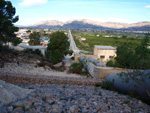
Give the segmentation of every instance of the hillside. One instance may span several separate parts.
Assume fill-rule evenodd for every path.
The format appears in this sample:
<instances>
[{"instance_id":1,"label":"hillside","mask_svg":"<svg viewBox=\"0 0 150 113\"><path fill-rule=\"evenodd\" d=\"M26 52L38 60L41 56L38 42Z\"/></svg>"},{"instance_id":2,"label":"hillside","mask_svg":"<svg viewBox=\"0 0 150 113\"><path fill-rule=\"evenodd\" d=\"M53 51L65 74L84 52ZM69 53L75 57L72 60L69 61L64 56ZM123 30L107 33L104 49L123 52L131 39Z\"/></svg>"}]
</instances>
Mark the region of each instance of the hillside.
<instances>
[{"instance_id":1,"label":"hillside","mask_svg":"<svg viewBox=\"0 0 150 113\"><path fill-rule=\"evenodd\" d=\"M88 29L93 30L120 30L137 31L149 31L150 27L150 22L148 21L141 22L135 23L130 24L126 23L109 22L100 22L84 19L80 20L73 20L65 22L61 22L56 20L50 20L42 21L32 25L28 26L25 27L36 28L43 28L60 29L85 29L90 30Z\"/></svg>"}]
</instances>

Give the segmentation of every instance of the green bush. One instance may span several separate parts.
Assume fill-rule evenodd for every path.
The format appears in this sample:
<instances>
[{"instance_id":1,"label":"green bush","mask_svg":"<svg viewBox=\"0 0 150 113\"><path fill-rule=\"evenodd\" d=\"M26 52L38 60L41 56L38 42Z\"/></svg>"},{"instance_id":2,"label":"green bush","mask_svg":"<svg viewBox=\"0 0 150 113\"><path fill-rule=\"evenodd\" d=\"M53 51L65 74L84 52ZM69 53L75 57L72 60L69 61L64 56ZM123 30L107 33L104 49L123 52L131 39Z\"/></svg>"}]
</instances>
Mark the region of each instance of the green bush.
<instances>
[{"instance_id":1,"label":"green bush","mask_svg":"<svg viewBox=\"0 0 150 113\"><path fill-rule=\"evenodd\" d=\"M113 87L113 82L106 81L108 82L103 82L101 85L102 88L105 89L113 91L116 89Z\"/></svg>"},{"instance_id":2,"label":"green bush","mask_svg":"<svg viewBox=\"0 0 150 113\"><path fill-rule=\"evenodd\" d=\"M23 41L22 40L22 39L16 37L12 42L14 46L16 46Z\"/></svg>"},{"instance_id":3,"label":"green bush","mask_svg":"<svg viewBox=\"0 0 150 113\"><path fill-rule=\"evenodd\" d=\"M64 57L64 55L67 55L69 50L69 46L68 37L63 33L65 32L63 32L58 31L53 33L49 36L51 37L51 41L48 45L47 49L46 54L47 59L52 63L55 64L59 62L61 62Z\"/></svg>"},{"instance_id":4,"label":"green bush","mask_svg":"<svg viewBox=\"0 0 150 113\"><path fill-rule=\"evenodd\" d=\"M102 85L100 83L96 83L95 86L96 87L100 87Z\"/></svg>"},{"instance_id":5,"label":"green bush","mask_svg":"<svg viewBox=\"0 0 150 113\"><path fill-rule=\"evenodd\" d=\"M10 46L1 45L0 43L0 52L4 52L11 53L13 54L13 52L16 51L10 48L8 47Z\"/></svg>"},{"instance_id":6,"label":"green bush","mask_svg":"<svg viewBox=\"0 0 150 113\"><path fill-rule=\"evenodd\" d=\"M27 53L34 54L42 56L42 54L40 50L38 49L33 50L31 49L26 49L22 51L25 53Z\"/></svg>"},{"instance_id":7,"label":"green bush","mask_svg":"<svg viewBox=\"0 0 150 113\"><path fill-rule=\"evenodd\" d=\"M115 59L110 59L106 64L106 66L111 67L118 67L122 68L124 66L119 65L116 61Z\"/></svg>"},{"instance_id":8,"label":"green bush","mask_svg":"<svg viewBox=\"0 0 150 113\"><path fill-rule=\"evenodd\" d=\"M30 45L40 45L40 34L38 32L34 32L32 33L31 33L30 37L29 35L30 41L28 42L29 44Z\"/></svg>"},{"instance_id":9,"label":"green bush","mask_svg":"<svg viewBox=\"0 0 150 113\"><path fill-rule=\"evenodd\" d=\"M82 70L83 66L79 63L75 63L77 62L73 63L72 63L69 69L69 72L72 73L81 74L82 72Z\"/></svg>"},{"instance_id":10,"label":"green bush","mask_svg":"<svg viewBox=\"0 0 150 113\"><path fill-rule=\"evenodd\" d=\"M70 56L74 53L73 52L72 50L68 50L67 54L69 54Z\"/></svg>"},{"instance_id":11,"label":"green bush","mask_svg":"<svg viewBox=\"0 0 150 113\"><path fill-rule=\"evenodd\" d=\"M55 64L61 61L61 55L60 51L56 50L54 50L53 53L53 57L51 58L51 62Z\"/></svg>"},{"instance_id":12,"label":"green bush","mask_svg":"<svg viewBox=\"0 0 150 113\"><path fill-rule=\"evenodd\" d=\"M72 60L74 60L74 57L71 57Z\"/></svg>"},{"instance_id":13,"label":"green bush","mask_svg":"<svg viewBox=\"0 0 150 113\"><path fill-rule=\"evenodd\" d=\"M114 67L114 61L112 59L110 60L105 64L107 65L105 66Z\"/></svg>"},{"instance_id":14,"label":"green bush","mask_svg":"<svg viewBox=\"0 0 150 113\"><path fill-rule=\"evenodd\" d=\"M23 52L26 53L33 53L33 50L31 49L24 49Z\"/></svg>"},{"instance_id":15,"label":"green bush","mask_svg":"<svg viewBox=\"0 0 150 113\"><path fill-rule=\"evenodd\" d=\"M140 45L136 45L136 46L131 45L131 43L123 43L118 46L117 49L116 53L117 57L115 57L115 59L119 65L120 64L123 67L130 69L149 69L150 67L150 61L149 63L150 55L150 49L148 48L150 40L150 35L146 35L145 38L144 37Z\"/></svg>"},{"instance_id":16,"label":"green bush","mask_svg":"<svg viewBox=\"0 0 150 113\"><path fill-rule=\"evenodd\" d=\"M39 49L35 49L34 52L36 54L42 56L42 54L40 50Z\"/></svg>"}]
</instances>

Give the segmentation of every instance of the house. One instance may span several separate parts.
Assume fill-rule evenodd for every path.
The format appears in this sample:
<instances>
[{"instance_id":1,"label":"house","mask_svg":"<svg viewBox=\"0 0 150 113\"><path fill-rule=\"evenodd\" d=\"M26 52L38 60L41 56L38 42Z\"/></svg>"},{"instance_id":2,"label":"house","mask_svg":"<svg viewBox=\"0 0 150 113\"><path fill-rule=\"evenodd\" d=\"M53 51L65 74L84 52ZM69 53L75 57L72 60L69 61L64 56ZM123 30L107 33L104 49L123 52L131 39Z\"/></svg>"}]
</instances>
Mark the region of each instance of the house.
<instances>
[{"instance_id":1,"label":"house","mask_svg":"<svg viewBox=\"0 0 150 113\"><path fill-rule=\"evenodd\" d=\"M95 45L94 48L94 54L97 58L98 59L104 63L105 63L111 59L112 58L116 56L116 48L111 46Z\"/></svg>"},{"instance_id":2,"label":"house","mask_svg":"<svg viewBox=\"0 0 150 113\"><path fill-rule=\"evenodd\" d=\"M82 41L85 41L87 39L85 38L81 38Z\"/></svg>"},{"instance_id":3,"label":"house","mask_svg":"<svg viewBox=\"0 0 150 113\"><path fill-rule=\"evenodd\" d=\"M40 44L44 46L45 47L47 47L48 43L50 43L50 38L48 37L40 37Z\"/></svg>"}]
</instances>

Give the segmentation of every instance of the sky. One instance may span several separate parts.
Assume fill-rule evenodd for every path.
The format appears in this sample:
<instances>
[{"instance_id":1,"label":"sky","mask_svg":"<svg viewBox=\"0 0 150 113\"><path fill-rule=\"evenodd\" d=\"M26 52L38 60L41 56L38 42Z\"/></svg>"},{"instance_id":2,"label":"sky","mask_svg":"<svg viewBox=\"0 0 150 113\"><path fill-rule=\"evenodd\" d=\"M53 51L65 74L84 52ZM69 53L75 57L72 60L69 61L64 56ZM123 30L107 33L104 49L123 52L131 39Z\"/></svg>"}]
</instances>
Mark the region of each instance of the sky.
<instances>
[{"instance_id":1,"label":"sky","mask_svg":"<svg viewBox=\"0 0 150 113\"><path fill-rule=\"evenodd\" d=\"M6 1L11 1L13 6L16 8L16 15L19 15L19 21L14 24L19 25L32 25L40 21L49 20L56 20L60 21L65 22L69 20L80 19L88 19L101 22L113 22L130 23L134 23L144 21L150 21L150 0L8 0Z\"/></svg>"}]
</instances>

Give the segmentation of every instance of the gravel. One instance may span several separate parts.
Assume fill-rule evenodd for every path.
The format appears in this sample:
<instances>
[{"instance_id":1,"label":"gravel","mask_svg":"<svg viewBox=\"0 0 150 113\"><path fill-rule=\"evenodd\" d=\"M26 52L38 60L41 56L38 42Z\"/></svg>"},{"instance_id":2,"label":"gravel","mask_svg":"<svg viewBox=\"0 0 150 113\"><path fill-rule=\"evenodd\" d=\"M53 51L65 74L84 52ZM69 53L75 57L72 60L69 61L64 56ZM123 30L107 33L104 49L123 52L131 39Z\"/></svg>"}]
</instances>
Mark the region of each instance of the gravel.
<instances>
[{"instance_id":1,"label":"gravel","mask_svg":"<svg viewBox=\"0 0 150 113\"><path fill-rule=\"evenodd\" d=\"M85 113L128 113L132 112L137 113L149 113L150 111L150 106L142 102L141 101L115 92L102 89L100 87L88 86L67 85L21 85L19 86L23 88L34 89L35 91L33 92L25 98L21 100L19 100L6 106L1 107L0 109L0 113L5 112L10 112L17 113L15 112L24 113L53 113L76 113L80 112Z\"/></svg>"}]
</instances>

